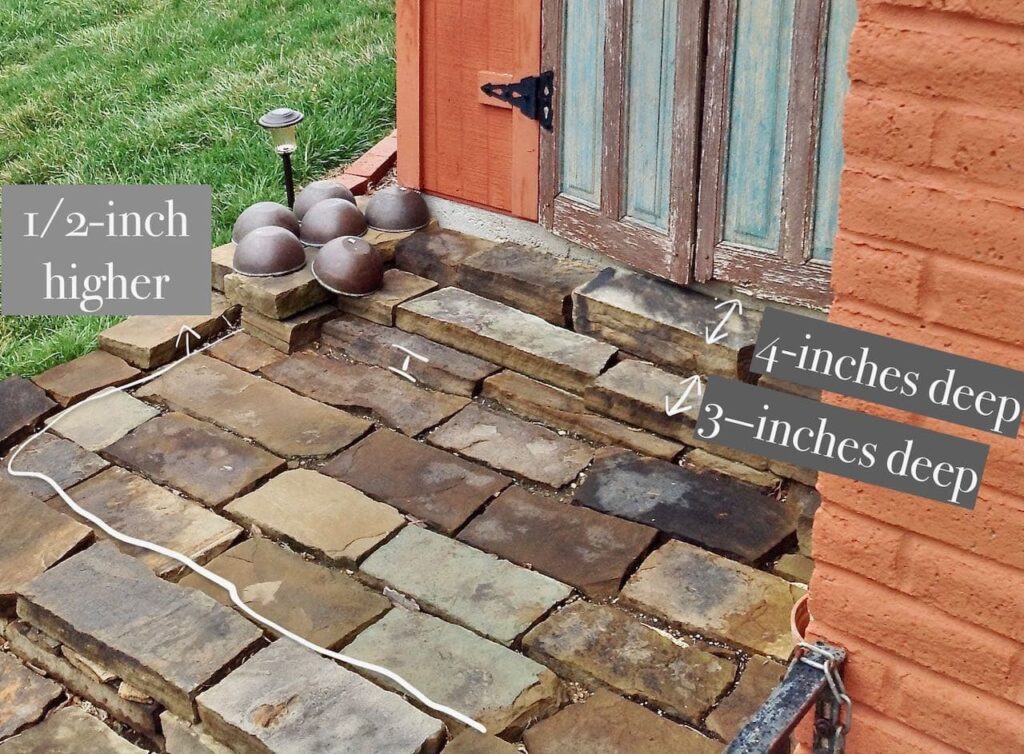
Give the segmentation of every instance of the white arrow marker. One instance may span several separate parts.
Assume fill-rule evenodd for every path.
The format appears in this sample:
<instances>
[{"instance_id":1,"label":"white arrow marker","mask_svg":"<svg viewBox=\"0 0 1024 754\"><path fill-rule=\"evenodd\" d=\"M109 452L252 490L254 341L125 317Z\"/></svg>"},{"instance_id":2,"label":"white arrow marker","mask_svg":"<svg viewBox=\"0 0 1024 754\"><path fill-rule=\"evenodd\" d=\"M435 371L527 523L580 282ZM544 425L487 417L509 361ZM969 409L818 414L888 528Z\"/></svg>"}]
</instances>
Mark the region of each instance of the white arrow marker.
<instances>
[{"instance_id":1,"label":"white arrow marker","mask_svg":"<svg viewBox=\"0 0 1024 754\"><path fill-rule=\"evenodd\" d=\"M698 396L702 395L703 388L699 375L694 375L683 382L684 388L683 392L675 404L670 406L670 396L665 396L665 412L667 416L671 417L689 410L694 407L691 405L684 405L695 388Z\"/></svg>"},{"instance_id":2,"label":"white arrow marker","mask_svg":"<svg viewBox=\"0 0 1024 754\"><path fill-rule=\"evenodd\" d=\"M414 383L417 382L416 378L408 371L411 363L411 359L415 358L425 363L429 362L428 358L418 354L405 347L398 344L392 344L393 347L402 351L407 354L401 369L393 367L388 367L389 370L405 378Z\"/></svg>"},{"instance_id":3,"label":"white arrow marker","mask_svg":"<svg viewBox=\"0 0 1024 754\"><path fill-rule=\"evenodd\" d=\"M709 328L705 326L705 339L708 344L714 344L727 337L728 333L723 332L725 326L732 315L736 312L743 314L742 304L739 300L733 299L722 302L715 306L716 310L724 306L730 306L729 310L718 324L714 330L709 332Z\"/></svg>"},{"instance_id":4,"label":"white arrow marker","mask_svg":"<svg viewBox=\"0 0 1024 754\"><path fill-rule=\"evenodd\" d=\"M191 355L191 342L188 335L194 336L198 342L202 340L202 336L192 328L187 325L182 325L175 342L175 347L178 348L183 336L185 337L185 342L186 356Z\"/></svg>"}]
</instances>

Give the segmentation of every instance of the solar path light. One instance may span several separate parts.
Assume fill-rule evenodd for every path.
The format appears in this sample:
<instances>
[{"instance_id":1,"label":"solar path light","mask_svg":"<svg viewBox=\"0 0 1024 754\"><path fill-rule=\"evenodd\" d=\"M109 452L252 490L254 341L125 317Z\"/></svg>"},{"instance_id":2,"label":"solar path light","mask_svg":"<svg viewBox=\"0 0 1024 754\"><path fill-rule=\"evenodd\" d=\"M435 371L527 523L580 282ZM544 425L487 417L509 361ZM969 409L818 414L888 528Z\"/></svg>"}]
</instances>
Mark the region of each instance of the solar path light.
<instances>
[{"instance_id":1,"label":"solar path light","mask_svg":"<svg viewBox=\"0 0 1024 754\"><path fill-rule=\"evenodd\" d=\"M281 156L283 162L284 178L288 207L293 208L295 199L291 160L291 156L297 148L296 127L303 119L303 114L296 110L282 107L269 111L258 120L258 124L270 132L275 152Z\"/></svg>"}]
</instances>

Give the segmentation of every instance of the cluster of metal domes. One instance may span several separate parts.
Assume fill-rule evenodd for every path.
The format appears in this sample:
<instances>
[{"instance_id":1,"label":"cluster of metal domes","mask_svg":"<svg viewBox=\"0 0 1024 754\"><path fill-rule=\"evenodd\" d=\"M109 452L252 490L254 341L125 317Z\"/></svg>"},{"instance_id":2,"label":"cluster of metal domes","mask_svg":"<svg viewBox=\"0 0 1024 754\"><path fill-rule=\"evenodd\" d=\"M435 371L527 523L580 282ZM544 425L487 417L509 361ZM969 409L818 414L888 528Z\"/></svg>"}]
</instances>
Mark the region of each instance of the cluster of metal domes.
<instances>
[{"instance_id":1,"label":"cluster of metal domes","mask_svg":"<svg viewBox=\"0 0 1024 754\"><path fill-rule=\"evenodd\" d=\"M430 215L425 201L418 192L399 186L392 186L374 193L367 202L365 215L356 205L352 192L342 184L327 180L310 183L296 197L294 211L276 202L259 202L245 209L235 222L232 238L236 244L232 268L240 274L252 276L272 276L288 274L303 268L306 260L305 246L319 247L310 270L321 285L334 293L357 296L365 295L379 289L383 278L383 261L379 253L361 237L370 228L381 231L403 232L423 228L429 221Z\"/></svg>"}]
</instances>

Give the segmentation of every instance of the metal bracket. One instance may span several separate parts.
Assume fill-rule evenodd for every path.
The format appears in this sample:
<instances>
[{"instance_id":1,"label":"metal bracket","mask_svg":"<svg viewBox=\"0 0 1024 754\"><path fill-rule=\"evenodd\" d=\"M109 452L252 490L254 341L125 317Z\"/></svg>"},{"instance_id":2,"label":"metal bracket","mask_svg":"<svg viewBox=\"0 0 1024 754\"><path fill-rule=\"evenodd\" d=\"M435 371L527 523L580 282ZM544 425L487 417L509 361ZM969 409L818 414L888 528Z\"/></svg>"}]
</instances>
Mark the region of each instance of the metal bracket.
<instances>
[{"instance_id":1,"label":"metal bracket","mask_svg":"<svg viewBox=\"0 0 1024 754\"><path fill-rule=\"evenodd\" d=\"M840 673L847 654L842 648L821 642L815 644L801 643L795 650L786 675L770 696L729 745L724 754L772 754L780 749L805 714L815 705L813 754L843 754L845 738L852 721L852 701L845 691Z\"/></svg>"},{"instance_id":2,"label":"metal bracket","mask_svg":"<svg viewBox=\"0 0 1024 754\"><path fill-rule=\"evenodd\" d=\"M551 131L553 127L553 71L547 71L535 76L528 76L517 82L506 84L485 83L480 89L488 96L499 99L520 110L526 117L538 121L544 129Z\"/></svg>"}]
</instances>

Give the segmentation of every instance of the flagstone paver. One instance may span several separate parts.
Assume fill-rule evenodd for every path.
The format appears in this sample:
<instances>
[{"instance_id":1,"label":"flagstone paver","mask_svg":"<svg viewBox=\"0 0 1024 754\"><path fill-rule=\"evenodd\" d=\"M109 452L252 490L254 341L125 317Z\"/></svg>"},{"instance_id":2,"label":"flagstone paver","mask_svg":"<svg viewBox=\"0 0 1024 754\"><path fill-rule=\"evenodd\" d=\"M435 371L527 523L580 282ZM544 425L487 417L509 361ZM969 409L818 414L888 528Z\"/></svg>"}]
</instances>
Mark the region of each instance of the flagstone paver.
<instances>
[{"instance_id":1,"label":"flagstone paver","mask_svg":"<svg viewBox=\"0 0 1024 754\"><path fill-rule=\"evenodd\" d=\"M384 690L353 672L291 642L279 640L254 656L211 689L201 694L197 700L204 727L217 739L237 752L271 752L281 754L342 751L348 754L437 754L444 739L443 723L419 711L397 695Z\"/></svg>"},{"instance_id":2,"label":"flagstone paver","mask_svg":"<svg viewBox=\"0 0 1024 754\"><path fill-rule=\"evenodd\" d=\"M98 451L116 442L130 432L159 414L159 410L121 391L117 391L75 406L66 414L46 420L50 430L74 442L89 451Z\"/></svg>"},{"instance_id":3,"label":"flagstone paver","mask_svg":"<svg viewBox=\"0 0 1024 754\"><path fill-rule=\"evenodd\" d=\"M773 488L780 484L781 479L768 471L758 470L737 461L724 458L699 448L695 448L686 454L684 463L688 466L698 469L726 475L748 484L764 488Z\"/></svg>"},{"instance_id":4,"label":"flagstone paver","mask_svg":"<svg viewBox=\"0 0 1024 754\"><path fill-rule=\"evenodd\" d=\"M56 711L43 722L22 734L0 744L0 754L81 754L85 752L102 752L106 754L145 754L145 750L137 747L115 733L96 717L89 714L79 707L69 706Z\"/></svg>"},{"instance_id":5,"label":"flagstone paver","mask_svg":"<svg viewBox=\"0 0 1024 754\"><path fill-rule=\"evenodd\" d=\"M812 541L812 531L815 515L820 505L821 499L820 495L814 487L805 485L797 482L793 482L789 484L786 502L787 507L796 521L796 528L800 553L808 557L813 556Z\"/></svg>"},{"instance_id":6,"label":"flagstone paver","mask_svg":"<svg viewBox=\"0 0 1024 754\"><path fill-rule=\"evenodd\" d=\"M283 320L272 319L252 310L242 310L242 326L245 332L282 353L288 354L316 340L319 336L323 323L338 315L338 310L333 304L327 303L307 310Z\"/></svg>"},{"instance_id":7,"label":"flagstone paver","mask_svg":"<svg viewBox=\"0 0 1024 754\"><path fill-rule=\"evenodd\" d=\"M12 655L0 651L0 733L0 741L15 734L27 726L39 720L45 714L46 710L62 696L63 690L59 685L31 670L21 663Z\"/></svg>"},{"instance_id":8,"label":"flagstone paver","mask_svg":"<svg viewBox=\"0 0 1024 754\"><path fill-rule=\"evenodd\" d=\"M144 315L132 316L98 334L100 348L145 371L164 365L185 354L188 348L193 348L200 344L191 334L181 335L182 327L189 327L199 335L204 343L223 331L238 318L238 308L215 291L212 295L211 314L190 316Z\"/></svg>"},{"instance_id":9,"label":"flagstone paver","mask_svg":"<svg viewBox=\"0 0 1024 754\"><path fill-rule=\"evenodd\" d=\"M339 350L351 359L387 368L402 369L410 351L428 362L411 356L407 371L422 385L456 395L474 396L485 378L500 370L499 366L420 336L392 327L386 327L350 316L344 316L325 324L322 334L323 345Z\"/></svg>"},{"instance_id":10,"label":"flagstone paver","mask_svg":"<svg viewBox=\"0 0 1024 754\"><path fill-rule=\"evenodd\" d=\"M735 562L682 542L670 541L646 559L621 592L623 603L662 618L688 631L698 632L754 652L782 659L787 658L793 645L790 627L790 614L795 603L806 591L780 578Z\"/></svg>"},{"instance_id":11,"label":"flagstone paver","mask_svg":"<svg viewBox=\"0 0 1024 754\"><path fill-rule=\"evenodd\" d=\"M0 614L11 612L16 592L45 570L91 540L93 534L89 528L58 512L37 499L20 490L0 488L0 519L3 523L3 534L0 538Z\"/></svg>"},{"instance_id":12,"label":"flagstone paver","mask_svg":"<svg viewBox=\"0 0 1024 754\"><path fill-rule=\"evenodd\" d=\"M46 433L34 438L13 460L14 471L39 473L50 477L65 490L107 468L111 464L99 456L66 439ZM15 477L7 469L13 453L0 460L0 484L27 492L41 500L50 500L58 494L48 482L31 477Z\"/></svg>"},{"instance_id":13,"label":"flagstone paver","mask_svg":"<svg viewBox=\"0 0 1024 754\"><path fill-rule=\"evenodd\" d=\"M691 729L674 723L636 704L603 689L581 704L574 704L527 730L524 738L529 754L720 754L724 746Z\"/></svg>"},{"instance_id":14,"label":"flagstone paver","mask_svg":"<svg viewBox=\"0 0 1024 754\"><path fill-rule=\"evenodd\" d=\"M631 615L615 608L577 601L556 612L524 637L523 645L528 655L551 668L560 676L574 680L592 688L606 687L619 693L647 701L664 711L692 723L698 723L736 677L736 667L730 662L696 647L678 643L664 633L645 625Z\"/></svg>"},{"instance_id":15,"label":"flagstone paver","mask_svg":"<svg viewBox=\"0 0 1024 754\"><path fill-rule=\"evenodd\" d=\"M595 461L584 482L575 492L575 500L591 508L653 526L666 533L715 550L733 553L748 561L755 561L763 556L793 532L793 524L783 505L757 488L711 472L702 473L655 459L644 458L628 452L606 454Z\"/></svg>"},{"instance_id":16,"label":"flagstone paver","mask_svg":"<svg viewBox=\"0 0 1024 754\"><path fill-rule=\"evenodd\" d=\"M521 565L530 567L562 582L576 587L593 598L601 599L615 595L629 569L651 545L657 533L655 529L530 493L518 487L511 487L497 497L480 516L473 519L459 535L457 539Z\"/></svg>"},{"instance_id":17,"label":"flagstone paver","mask_svg":"<svg viewBox=\"0 0 1024 754\"><path fill-rule=\"evenodd\" d=\"M395 309L404 302L434 290L438 287L436 282L399 269L390 269L384 272L382 287L369 295L356 297L348 296L337 296L337 308L381 325L392 326L394 322Z\"/></svg>"},{"instance_id":18,"label":"flagstone paver","mask_svg":"<svg viewBox=\"0 0 1024 754\"><path fill-rule=\"evenodd\" d=\"M510 410L529 419L542 421L550 426L570 430L596 442L625 447L654 457L670 460L680 455L685 449L683 445L620 423L612 419L587 411L582 397L537 381L516 372L506 370L485 380L482 395L497 401Z\"/></svg>"},{"instance_id":19,"label":"flagstone paver","mask_svg":"<svg viewBox=\"0 0 1024 754\"><path fill-rule=\"evenodd\" d=\"M256 372L260 369L284 358L284 354L272 347L244 332L238 332L214 345L207 353L211 356L248 372Z\"/></svg>"},{"instance_id":20,"label":"flagstone paver","mask_svg":"<svg viewBox=\"0 0 1024 754\"><path fill-rule=\"evenodd\" d=\"M52 568L30 584L19 599L18 615L76 650L108 666L121 677L185 719L194 720L192 701L199 690L261 637L261 632L245 619L204 594L159 579L140 561L118 552L110 543L100 543Z\"/></svg>"},{"instance_id":21,"label":"flagstone paver","mask_svg":"<svg viewBox=\"0 0 1024 754\"><path fill-rule=\"evenodd\" d=\"M459 542L415 526L408 526L365 561L361 569L367 575L415 599L421 606L443 618L456 622L500 643L509 645L552 607L571 595L571 588L539 573L530 571Z\"/></svg>"},{"instance_id":22,"label":"flagstone paver","mask_svg":"<svg viewBox=\"0 0 1024 754\"><path fill-rule=\"evenodd\" d=\"M329 455L352 443L370 429L370 423L339 410L295 394L283 387L211 358L201 355L191 358L142 388L137 395L161 402L198 419L211 422L256 441L280 457Z\"/></svg>"},{"instance_id":23,"label":"flagstone paver","mask_svg":"<svg viewBox=\"0 0 1024 754\"><path fill-rule=\"evenodd\" d=\"M83 671L70 663L63 654L65 648L53 639L22 621L14 621L5 632L12 651L26 662L45 671L48 676L68 689L71 694L82 697L133 729L154 740L158 739L160 735L158 716L160 708L155 702L143 703L128 701L120 696L116 687L101 682L90 672Z\"/></svg>"},{"instance_id":24,"label":"flagstone paver","mask_svg":"<svg viewBox=\"0 0 1024 754\"><path fill-rule=\"evenodd\" d=\"M42 419L57 410L57 404L48 397L44 391L29 380L15 375L0 381L0 451L5 450L20 441Z\"/></svg>"},{"instance_id":25,"label":"flagstone paver","mask_svg":"<svg viewBox=\"0 0 1024 754\"><path fill-rule=\"evenodd\" d=\"M433 700L466 714L485 726L490 734L515 736L534 718L542 717L560 706L565 696L560 681L550 670L522 655L480 637L467 629L452 625L436 617L402 609L395 609L356 638L344 651L351 656L386 667L406 679Z\"/></svg>"},{"instance_id":26,"label":"flagstone paver","mask_svg":"<svg viewBox=\"0 0 1024 754\"><path fill-rule=\"evenodd\" d=\"M138 475L117 467L113 467L73 488L68 493L76 503L123 533L159 544L186 555L199 563L204 563L226 549L241 533L241 529L233 523L196 503L184 499ZM125 544L117 543L123 551L136 556L159 576L173 576L182 572L185 567L170 558Z\"/></svg>"},{"instance_id":27,"label":"flagstone paver","mask_svg":"<svg viewBox=\"0 0 1024 754\"><path fill-rule=\"evenodd\" d=\"M573 480L591 461L593 453L589 447L580 442L518 418L497 413L472 403L429 435L427 439L434 444L497 468L555 488L561 487Z\"/></svg>"},{"instance_id":28,"label":"flagstone paver","mask_svg":"<svg viewBox=\"0 0 1024 754\"><path fill-rule=\"evenodd\" d=\"M67 406L78 401L92 393L106 387L122 385L140 376L141 372L114 355L101 350L95 350L73 360L56 366L31 379L34 383L45 390L56 401L62 406Z\"/></svg>"},{"instance_id":29,"label":"flagstone paver","mask_svg":"<svg viewBox=\"0 0 1024 754\"><path fill-rule=\"evenodd\" d=\"M453 738L444 750L445 754L519 754L520 750L515 746L495 736L481 734L468 728Z\"/></svg>"},{"instance_id":30,"label":"flagstone paver","mask_svg":"<svg viewBox=\"0 0 1024 754\"><path fill-rule=\"evenodd\" d=\"M233 272L233 262L235 245L232 241L228 243L211 249L211 287L215 290L222 293L224 292L224 277Z\"/></svg>"},{"instance_id":31,"label":"flagstone paver","mask_svg":"<svg viewBox=\"0 0 1024 754\"><path fill-rule=\"evenodd\" d=\"M440 423L460 410L469 402L468 398L420 389L400 376L380 368L361 364L351 364L309 353L301 353L263 369L265 377L320 402L339 407L353 408L371 411L389 425L412 437Z\"/></svg>"},{"instance_id":32,"label":"flagstone paver","mask_svg":"<svg viewBox=\"0 0 1024 754\"><path fill-rule=\"evenodd\" d=\"M237 754L231 749L217 741L207 733L202 723L188 723L167 710L160 715L161 728L165 739L165 747L167 754Z\"/></svg>"},{"instance_id":33,"label":"flagstone paver","mask_svg":"<svg viewBox=\"0 0 1024 754\"><path fill-rule=\"evenodd\" d=\"M617 351L615 347L551 324L540 318L505 305L456 288L446 288L404 303L397 309L396 322L401 329L416 333L573 392L581 392L605 367Z\"/></svg>"},{"instance_id":34,"label":"flagstone paver","mask_svg":"<svg viewBox=\"0 0 1024 754\"><path fill-rule=\"evenodd\" d=\"M788 580L805 584L809 584L814 566L814 560L798 553L787 553L780 557L772 568L772 572L779 576Z\"/></svg>"},{"instance_id":35,"label":"flagstone paver","mask_svg":"<svg viewBox=\"0 0 1024 754\"><path fill-rule=\"evenodd\" d=\"M258 489L232 502L225 508L225 512L248 525L255 525L265 534L283 538L298 547L334 563L352 566L404 524L404 518L392 507L371 499L355 488L324 475L307 469L295 469L280 474Z\"/></svg>"},{"instance_id":36,"label":"flagstone paver","mask_svg":"<svg viewBox=\"0 0 1024 754\"><path fill-rule=\"evenodd\" d=\"M489 499L512 483L509 478L447 452L388 430L378 430L345 451L321 468L321 472L353 486L374 498L390 504L403 512L436 526L448 533L455 531Z\"/></svg>"},{"instance_id":37,"label":"flagstone paver","mask_svg":"<svg viewBox=\"0 0 1024 754\"><path fill-rule=\"evenodd\" d=\"M562 327L571 325L571 299L573 290L593 279L599 273L600 267L583 262L555 256L514 243L503 243L478 252L463 260L459 268L459 285L465 289L540 317Z\"/></svg>"},{"instance_id":38,"label":"flagstone paver","mask_svg":"<svg viewBox=\"0 0 1024 754\"><path fill-rule=\"evenodd\" d=\"M136 470L156 482L175 488L212 507L216 507L250 490L267 477L285 468L283 460L219 428L177 412L173 412L150 420L107 448L105 454L119 464Z\"/></svg>"},{"instance_id":39,"label":"flagstone paver","mask_svg":"<svg viewBox=\"0 0 1024 754\"><path fill-rule=\"evenodd\" d=\"M744 379L749 376L749 363L757 337L758 324L752 317L736 312L730 316L721 331L725 337L713 344L705 342L707 329L714 330L726 314L726 308L716 309L717 299L644 274L608 268L574 293L574 326L576 331L608 341L635 355L682 369L696 369L705 374L718 374L726 377Z\"/></svg>"},{"instance_id":40,"label":"flagstone paver","mask_svg":"<svg viewBox=\"0 0 1024 754\"><path fill-rule=\"evenodd\" d=\"M768 459L705 441L696 435L695 426L701 399L695 390L691 391L691 400L683 404L692 406L670 417L666 412L666 398L671 409L683 395L685 382L692 372L685 377L672 374L646 362L630 359L617 364L596 379L584 392L585 405L589 409L677 440L686 445L704 449L721 457L737 461L759 470L768 469Z\"/></svg>"},{"instance_id":41,"label":"flagstone paver","mask_svg":"<svg viewBox=\"0 0 1024 754\"><path fill-rule=\"evenodd\" d=\"M735 688L720 702L706 719L706 727L727 741L731 741L739 732L747 721L765 701L782 678L786 669L784 665L766 657L754 656L749 659Z\"/></svg>"},{"instance_id":42,"label":"flagstone paver","mask_svg":"<svg viewBox=\"0 0 1024 754\"><path fill-rule=\"evenodd\" d=\"M397 243L395 250L395 265L400 269L437 282L441 286L457 285L460 263L473 254L494 245L494 242L446 229L436 228L429 228L418 232Z\"/></svg>"},{"instance_id":43,"label":"flagstone paver","mask_svg":"<svg viewBox=\"0 0 1024 754\"><path fill-rule=\"evenodd\" d=\"M386 598L370 590L345 573L310 562L267 539L257 537L241 543L210 561L205 567L235 584L243 601L259 613L319 646L336 649L359 631L385 613L391 604ZM179 583L205 592L226 606L232 604L225 590L196 574L189 573Z\"/></svg>"},{"instance_id":44,"label":"flagstone paver","mask_svg":"<svg viewBox=\"0 0 1024 754\"><path fill-rule=\"evenodd\" d=\"M333 295L319 285L312 274L311 265L316 253L315 249L306 249L306 265L301 270L285 275L273 277L252 277L232 272L224 276L224 292L228 299L246 309L252 310L272 319L282 320L318 305L330 301Z\"/></svg>"}]
</instances>

